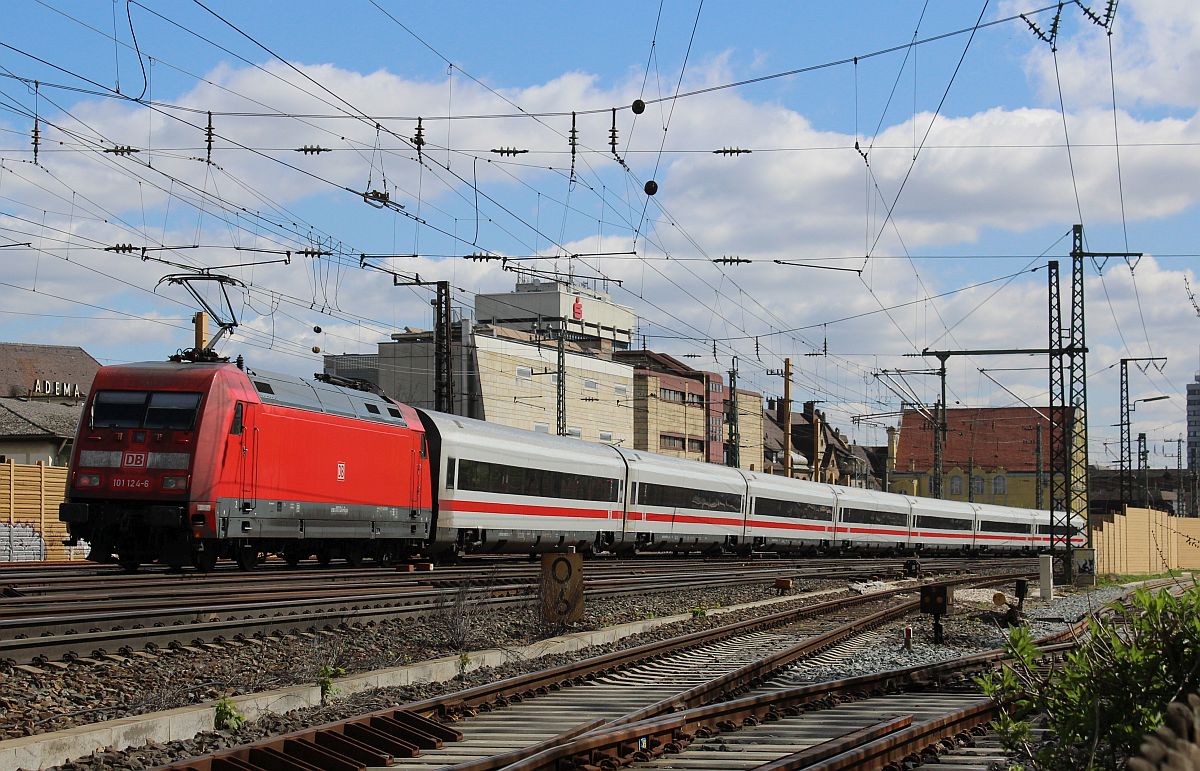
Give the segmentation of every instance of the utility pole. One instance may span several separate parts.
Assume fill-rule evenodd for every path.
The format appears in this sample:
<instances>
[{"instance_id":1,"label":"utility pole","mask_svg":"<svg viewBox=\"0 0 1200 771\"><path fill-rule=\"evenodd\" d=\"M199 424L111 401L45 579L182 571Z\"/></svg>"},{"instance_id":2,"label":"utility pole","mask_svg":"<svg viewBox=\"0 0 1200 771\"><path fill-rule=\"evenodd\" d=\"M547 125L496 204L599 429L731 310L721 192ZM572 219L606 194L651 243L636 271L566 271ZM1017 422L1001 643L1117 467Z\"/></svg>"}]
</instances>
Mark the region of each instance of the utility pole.
<instances>
[{"instance_id":1,"label":"utility pole","mask_svg":"<svg viewBox=\"0 0 1200 771\"><path fill-rule=\"evenodd\" d=\"M767 370L767 375L782 376L784 380L782 401L777 414L783 433L783 459L784 477L792 478L791 437L791 358L784 358L784 370Z\"/></svg>"},{"instance_id":2,"label":"utility pole","mask_svg":"<svg viewBox=\"0 0 1200 771\"><path fill-rule=\"evenodd\" d=\"M782 413L782 419L784 434L784 466L785 476L790 479L792 474L791 429L791 364L790 357L784 359L784 391Z\"/></svg>"},{"instance_id":3,"label":"utility pole","mask_svg":"<svg viewBox=\"0 0 1200 771\"><path fill-rule=\"evenodd\" d=\"M1043 459L1042 428L1040 422L1036 426L1035 451L1036 475L1035 508L1039 510L1043 507L1043 489L1044 481L1043 477L1044 469Z\"/></svg>"},{"instance_id":4,"label":"utility pole","mask_svg":"<svg viewBox=\"0 0 1200 771\"><path fill-rule=\"evenodd\" d=\"M1137 437L1138 453L1138 467L1139 473L1142 479L1143 497L1143 508L1149 508L1148 454L1146 436L1145 432L1140 432Z\"/></svg>"},{"instance_id":5,"label":"utility pole","mask_svg":"<svg viewBox=\"0 0 1200 771\"><path fill-rule=\"evenodd\" d=\"M946 364L947 359L953 356L1021 355L1036 354L1053 354L1053 348L1044 348L976 349L939 351L924 349L918 354L904 354L908 356L935 356L939 361L938 375L940 380L941 400L939 405L935 405L934 466L933 477L931 481L931 497L942 498L945 445L948 434L946 399L947 395L946 379L947 375ZM1058 265L1052 261L1051 266Z\"/></svg>"},{"instance_id":6,"label":"utility pole","mask_svg":"<svg viewBox=\"0 0 1200 771\"><path fill-rule=\"evenodd\" d=\"M425 281L416 276L412 279L401 281L401 276L392 272L394 286L435 286L435 299L431 301L434 311L435 324L434 333L434 357L435 363L434 374L435 410L451 414L455 414L452 356L452 333L453 327L450 288L449 281Z\"/></svg>"},{"instance_id":7,"label":"utility pole","mask_svg":"<svg viewBox=\"0 0 1200 771\"><path fill-rule=\"evenodd\" d=\"M1130 441L1131 421L1131 405L1129 397L1128 370L1128 362L1145 362L1166 361L1166 357L1132 357L1120 359L1120 502L1122 507L1133 500L1131 470L1132 462Z\"/></svg>"},{"instance_id":8,"label":"utility pole","mask_svg":"<svg viewBox=\"0 0 1200 771\"><path fill-rule=\"evenodd\" d=\"M563 320L558 330L557 349L556 415L557 435L562 436L567 435L566 416L566 376L565 353L565 338L566 334L565 321Z\"/></svg>"},{"instance_id":9,"label":"utility pole","mask_svg":"<svg viewBox=\"0 0 1200 771\"><path fill-rule=\"evenodd\" d=\"M452 333L453 327L450 285L448 281L430 281L421 279L419 274L402 274L368 261L372 259L390 258L399 256L412 257L417 255L372 255L362 254L360 258L360 267L374 269L392 276L394 286L435 286L435 299L430 302L434 309L435 409L442 412L455 414L452 354Z\"/></svg>"},{"instance_id":10,"label":"utility pole","mask_svg":"<svg viewBox=\"0 0 1200 771\"><path fill-rule=\"evenodd\" d=\"M968 471L967 475L968 489L968 502L974 502L974 497L975 493L974 486L974 459L973 454L969 456L968 463Z\"/></svg>"},{"instance_id":11,"label":"utility pole","mask_svg":"<svg viewBox=\"0 0 1200 771\"><path fill-rule=\"evenodd\" d=\"M727 417L729 425L729 449L726 454L726 465L736 468L740 466L740 441L737 386L737 378L738 372L737 359L735 356L732 361L732 367L729 371L730 381Z\"/></svg>"}]
</instances>

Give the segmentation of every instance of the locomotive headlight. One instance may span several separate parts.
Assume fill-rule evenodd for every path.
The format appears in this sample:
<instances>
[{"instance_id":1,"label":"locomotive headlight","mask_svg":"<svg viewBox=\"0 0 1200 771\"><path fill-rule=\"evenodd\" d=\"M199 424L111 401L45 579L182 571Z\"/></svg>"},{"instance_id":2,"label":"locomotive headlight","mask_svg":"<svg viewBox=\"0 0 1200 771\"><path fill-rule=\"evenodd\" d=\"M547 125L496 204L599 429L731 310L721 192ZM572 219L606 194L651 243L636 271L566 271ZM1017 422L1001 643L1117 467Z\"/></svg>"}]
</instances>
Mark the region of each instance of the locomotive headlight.
<instances>
[{"instance_id":1,"label":"locomotive headlight","mask_svg":"<svg viewBox=\"0 0 1200 771\"><path fill-rule=\"evenodd\" d=\"M99 487L101 482L99 474L78 474L76 477L76 486L82 488Z\"/></svg>"},{"instance_id":2,"label":"locomotive headlight","mask_svg":"<svg viewBox=\"0 0 1200 771\"><path fill-rule=\"evenodd\" d=\"M167 476L162 478L162 488L168 490L177 490L187 488L187 476Z\"/></svg>"}]
</instances>

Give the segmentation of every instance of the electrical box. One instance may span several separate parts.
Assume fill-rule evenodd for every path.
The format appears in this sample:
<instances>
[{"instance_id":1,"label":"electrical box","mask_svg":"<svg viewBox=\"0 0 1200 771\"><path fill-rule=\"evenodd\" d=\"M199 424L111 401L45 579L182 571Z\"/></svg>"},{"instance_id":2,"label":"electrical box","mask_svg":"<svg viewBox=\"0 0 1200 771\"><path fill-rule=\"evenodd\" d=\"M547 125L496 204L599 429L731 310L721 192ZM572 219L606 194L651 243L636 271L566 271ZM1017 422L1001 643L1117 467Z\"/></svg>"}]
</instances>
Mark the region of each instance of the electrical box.
<instances>
[{"instance_id":1,"label":"electrical box","mask_svg":"<svg viewBox=\"0 0 1200 771\"><path fill-rule=\"evenodd\" d=\"M947 615L951 606L953 595L952 589L947 586L938 586L932 585L920 587L920 612L937 616Z\"/></svg>"}]
</instances>

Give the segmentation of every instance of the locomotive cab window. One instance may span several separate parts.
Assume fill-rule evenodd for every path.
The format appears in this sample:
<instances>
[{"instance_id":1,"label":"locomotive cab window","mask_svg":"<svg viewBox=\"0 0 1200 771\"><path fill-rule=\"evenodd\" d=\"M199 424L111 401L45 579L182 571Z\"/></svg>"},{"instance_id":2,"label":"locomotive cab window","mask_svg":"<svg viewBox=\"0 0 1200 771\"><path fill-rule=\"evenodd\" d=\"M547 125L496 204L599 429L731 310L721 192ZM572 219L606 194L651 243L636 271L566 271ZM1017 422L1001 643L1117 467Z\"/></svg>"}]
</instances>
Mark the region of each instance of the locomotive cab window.
<instances>
[{"instance_id":1,"label":"locomotive cab window","mask_svg":"<svg viewBox=\"0 0 1200 771\"><path fill-rule=\"evenodd\" d=\"M235 406L233 418L230 430L230 435L241 435L244 430L244 406L242 402L238 402Z\"/></svg>"},{"instance_id":2,"label":"locomotive cab window","mask_svg":"<svg viewBox=\"0 0 1200 771\"><path fill-rule=\"evenodd\" d=\"M92 404L91 424L93 428L135 428L140 426L144 414L147 392L141 391L98 391Z\"/></svg>"},{"instance_id":3,"label":"locomotive cab window","mask_svg":"<svg viewBox=\"0 0 1200 771\"><path fill-rule=\"evenodd\" d=\"M189 430L193 427L201 396L197 393L153 392L150 396L143 427L150 429Z\"/></svg>"},{"instance_id":4,"label":"locomotive cab window","mask_svg":"<svg viewBox=\"0 0 1200 771\"><path fill-rule=\"evenodd\" d=\"M364 402L364 406L366 407L367 411L371 413L376 415L381 414L379 408L374 404L368 402Z\"/></svg>"},{"instance_id":5,"label":"locomotive cab window","mask_svg":"<svg viewBox=\"0 0 1200 771\"><path fill-rule=\"evenodd\" d=\"M446 488L450 490L455 488L455 481L456 459L452 457L447 458L446 471Z\"/></svg>"},{"instance_id":6,"label":"locomotive cab window","mask_svg":"<svg viewBox=\"0 0 1200 771\"><path fill-rule=\"evenodd\" d=\"M98 391L92 405L91 428L142 428L166 430L189 430L193 427L202 394L181 392L109 391Z\"/></svg>"}]
</instances>

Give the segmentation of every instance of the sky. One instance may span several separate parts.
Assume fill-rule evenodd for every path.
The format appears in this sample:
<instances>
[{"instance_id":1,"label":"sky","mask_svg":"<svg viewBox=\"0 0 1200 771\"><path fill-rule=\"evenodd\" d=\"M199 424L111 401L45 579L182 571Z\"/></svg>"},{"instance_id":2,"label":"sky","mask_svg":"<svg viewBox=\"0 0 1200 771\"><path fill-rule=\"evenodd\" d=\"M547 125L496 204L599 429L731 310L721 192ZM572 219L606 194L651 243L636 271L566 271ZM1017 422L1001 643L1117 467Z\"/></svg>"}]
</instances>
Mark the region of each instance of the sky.
<instances>
[{"instance_id":1,"label":"sky","mask_svg":"<svg viewBox=\"0 0 1200 771\"><path fill-rule=\"evenodd\" d=\"M164 277L206 270L238 281L192 283L207 302L221 308L223 285L237 326L218 348L262 368L310 375L326 353L370 352L394 330L432 327L431 287L396 287L388 273L451 282L456 313L470 314L475 293L508 291L529 272L567 274L634 310L637 340L704 370L737 370L740 386L778 396L783 357L793 358L795 401L817 400L832 422L860 444L880 444L902 401L933 403L939 384L919 351L1046 347L1048 261L1060 261L1063 309L1070 309L1071 226L1084 226L1084 261L1091 462L1106 467L1118 460L1119 360L1165 357L1129 366L1133 434L1147 433L1151 466L1172 466L1185 425L1185 386L1200 370L1195 242L1200 156L1200 4L1176 0L1052 4L1012 0L893 0L855 3L559 2L413 4L392 0L300 1L20 0L7 6L0 50L0 340L82 346L104 363L160 359L190 344L195 298ZM954 356L947 361L950 407L1046 405L1046 356Z\"/></svg>"}]
</instances>

